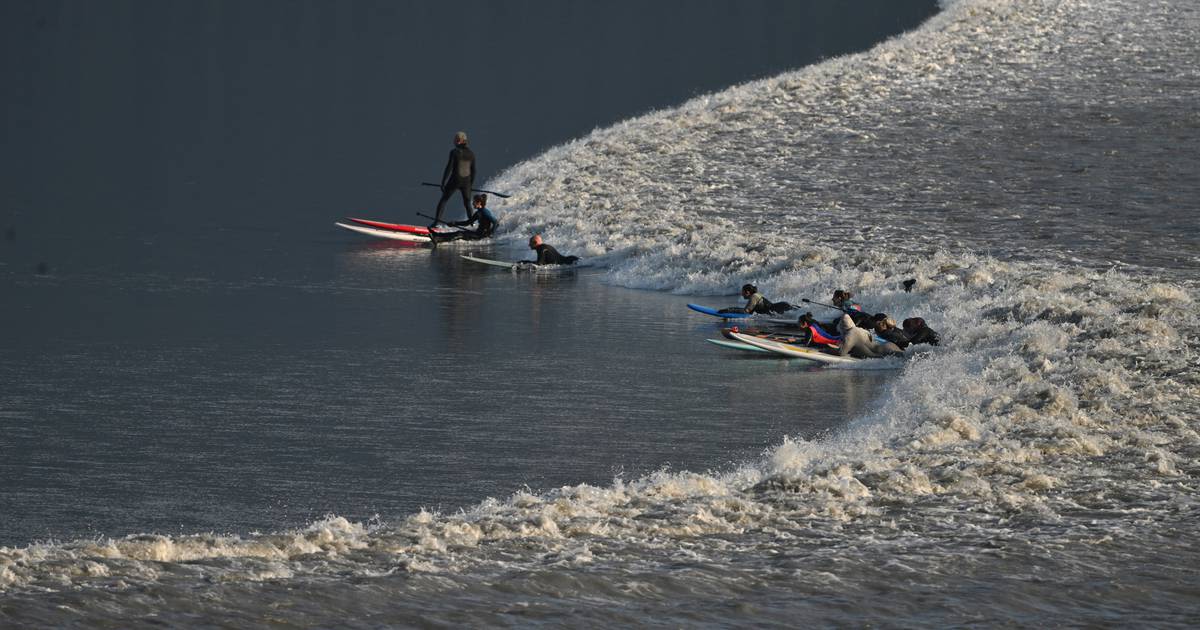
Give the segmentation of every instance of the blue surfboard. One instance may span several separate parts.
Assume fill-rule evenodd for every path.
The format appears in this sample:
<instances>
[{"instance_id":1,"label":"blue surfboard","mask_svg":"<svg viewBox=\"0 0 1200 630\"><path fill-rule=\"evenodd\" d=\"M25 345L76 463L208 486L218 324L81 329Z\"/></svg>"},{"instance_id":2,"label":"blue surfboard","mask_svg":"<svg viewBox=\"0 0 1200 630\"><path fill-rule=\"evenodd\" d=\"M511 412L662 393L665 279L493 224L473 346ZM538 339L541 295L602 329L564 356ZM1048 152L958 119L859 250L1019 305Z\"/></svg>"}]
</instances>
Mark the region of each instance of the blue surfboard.
<instances>
[{"instance_id":1,"label":"blue surfboard","mask_svg":"<svg viewBox=\"0 0 1200 630\"><path fill-rule=\"evenodd\" d=\"M695 311L708 315L725 319L741 319L751 317L752 314L741 312L734 312L722 313L717 309L705 306L690 303L686 306Z\"/></svg>"}]
</instances>

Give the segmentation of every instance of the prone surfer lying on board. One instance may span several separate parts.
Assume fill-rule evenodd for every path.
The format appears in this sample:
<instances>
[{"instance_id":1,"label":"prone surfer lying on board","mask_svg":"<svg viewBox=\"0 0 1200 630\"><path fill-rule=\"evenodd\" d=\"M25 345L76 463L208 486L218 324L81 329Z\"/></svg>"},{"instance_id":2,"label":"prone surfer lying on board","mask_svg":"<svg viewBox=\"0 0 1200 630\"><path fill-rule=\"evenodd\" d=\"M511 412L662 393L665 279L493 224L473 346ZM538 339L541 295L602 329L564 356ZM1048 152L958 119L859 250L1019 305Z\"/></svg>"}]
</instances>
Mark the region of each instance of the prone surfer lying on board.
<instances>
[{"instance_id":1,"label":"prone surfer lying on board","mask_svg":"<svg viewBox=\"0 0 1200 630\"><path fill-rule=\"evenodd\" d=\"M875 342L870 331L856 326L853 320L849 314L844 314L838 322L838 329L842 337L839 350L839 354L844 357L849 355L858 358L876 358L893 354L903 354L903 350L893 342L879 343Z\"/></svg>"},{"instance_id":2,"label":"prone surfer lying on board","mask_svg":"<svg viewBox=\"0 0 1200 630\"><path fill-rule=\"evenodd\" d=\"M537 259L533 261L519 261L524 264L547 265L553 265L557 264L566 265L574 264L578 260L578 256L564 256L558 252L555 248L544 242L540 234L535 234L529 238L529 248L537 251Z\"/></svg>"},{"instance_id":3,"label":"prone surfer lying on board","mask_svg":"<svg viewBox=\"0 0 1200 630\"><path fill-rule=\"evenodd\" d=\"M828 347L837 346L840 342L840 337L825 330L814 319L811 312L806 312L798 318L796 325L807 333L807 345Z\"/></svg>"},{"instance_id":4,"label":"prone surfer lying on board","mask_svg":"<svg viewBox=\"0 0 1200 630\"><path fill-rule=\"evenodd\" d=\"M896 321L885 313L877 313L872 317L873 325L869 328L873 328L875 336L895 344L902 350L906 350L909 345L922 344L939 345L940 337L937 332L928 326L922 318L916 317L904 320L902 327L898 327ZM849 315L854 319L854 314ZM859 326L864 328L868 326Z\"/></svg>"},{"instance_id":5,"label":"prone surfer lying on board","mask_svg":"<svg viewBox=\"0 0 1200 630\"><path fill-rule=\"evenodd\" d=\"M833 305L844 312L859 311L863 310L860 304L851 300L854 294L845 290L839 289L834 291L832 298Z\"/></svg>"},{"instance_id":6,"label":"prone surfer lying on board","mask_svg":"<svg viewBox=\"0 0 1200 630\"><path fill-rule=\"evenodd\" d=\"M786 302L773 303L764 297L753 284L745 284L741 290L741 297L747 300L747 304L743 307L734 307L722 309L718 312L727 313L742 312L746 313L763 314L782 313L795 307Z\"/></svg>"},{"instance_id":7,"label":"prone surfer lying on board","mask_svg":"<svg viewBox=\"0 0 1200 630\"><path fill-rule=\"evenodd\" d=\"M903 332L909 337L911 344L918 344L927 343L934 346L940 345L940 337L937 332L930 328L922 318L915 317L906 319L902 323Z\"/></svg>"},{"instance_id":8,"label":"prone surfer lying on board","mask_svg":"<svg viewBox=\"0 0 1200 630\"><path fill-rule=\"evenodd\" d=\"M800 345L812 346L826 350L837 347L841 340L840 336L826 331L813 317L811 312L806 312L799 316L795 324L786 326L788 329L799 328L800 332L796 335L801 341Z\"/></svg>"},{"instance_id":9,"label":"prone surfer lying on board","mask_svg":"<svg viewBox=\"0 0 1200 630\"><path fill-rule=\"evenodd\" d=\"M874 319L865 312L860 304L851 300L853 296L851 292L841 289L833 291L832 300L833 304L829 305L803 300L816 304L837 309L850 316L856 326L868 330L872 330L874 326ZM840 316L826 323L827 328L835 330L839 327Z\"/></svg>"},{"instance_id":10,"label":"prone surfer lying on board","mask_svg":"<svg viewBox=\"0 0 1200 630\"><path fill-rule=\"evenodd\" d=\"M895 320L883 313L879 313L874 316L874 334L879 338L896 345L901 350L906 350L912 342L906 333L896 325Z\"/></svg>"}]
</instances>

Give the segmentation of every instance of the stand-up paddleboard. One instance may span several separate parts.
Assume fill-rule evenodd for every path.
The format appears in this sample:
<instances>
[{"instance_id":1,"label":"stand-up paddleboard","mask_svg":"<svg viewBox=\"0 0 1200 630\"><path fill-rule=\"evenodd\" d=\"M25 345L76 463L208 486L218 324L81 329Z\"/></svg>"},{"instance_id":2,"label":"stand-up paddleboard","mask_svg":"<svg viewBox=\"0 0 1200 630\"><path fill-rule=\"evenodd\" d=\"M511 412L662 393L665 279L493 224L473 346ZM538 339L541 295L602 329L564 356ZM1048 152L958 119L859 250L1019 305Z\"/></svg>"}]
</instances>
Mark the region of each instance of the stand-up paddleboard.
<instances>
[{"instance_id":1,"label":"stand-up paddleboard","mask_svg":"<svg viewBox=\"0 0 1200 630\"><path fill-rule=\"evenodd\" d=\"M862 360L851 357L844 357L826 353L814 348L789 344L744 334L731 332L730 336L735 340L784 356L828 364L849 364L858 363Z\"/></svg>"},{"instance_id":2,"label":"stand-up paddleboard","mask_svg":"<svg viewBox=\"0 0 1200 630\"><path fill-rule=\"evenodd\" d=\"M423 235L428 235L430 231L429 227L415 225L390 223L378 221L354 218L348 217L347 220L354 223L371 227L389 230L400 231Z\"/></svg>"},{"instance_id":3,"label":"stand-up paddleboard","mask_svg":"<svg viewBox=\"0 0 1200 630\"><path fill-rule=\"evenodd\" d=\"M687 307L697 312L724 319L742 319L752 317L753 314L741 312L733 312L723 313L716 309L706 306L688 303Z\"/></svg>"},{"instance_id":4,"label":"stand-up paddleboard","mask_svg":"<svg viewBox=\"0 0 1200 630\"><path fill-rule=\"evenodd\" d=\"M394 230L349 223L335 222L335 225L356 232L372 236L407 242L422 243L429 243L433 240L426 234L424 235L406 231Z\"/></svg>"},{"instance_id":5,"label":"stand-up paddleboard","mask_svg":"<svg viewBox=\"0 0 1200 630\"><path fill-rule=\"evenodd\" d=\"M431 236L446 236L447 238L440 240L453 240L454 235L464 231L461 227L441 227L432 229L422 226L389 223L355 218L347 218L345 223L336 221L337 226L367 235L408 242L423 243L433 242Z\"/></svg>"},{"instance_id":6,"label":"stand-up paddleboard","mask_svg":"<svg viewBox=\"0 0 1200 630\"><path fill-rule=\"evenodd\" d=\"M584 265L539 265L528 262L519 262L501 261L476 257L463 254L461 258L473 262L486 265L508 269L514 271L526 271L540 273L559 273L574 270Z\"/></svg>"}]
</instances>

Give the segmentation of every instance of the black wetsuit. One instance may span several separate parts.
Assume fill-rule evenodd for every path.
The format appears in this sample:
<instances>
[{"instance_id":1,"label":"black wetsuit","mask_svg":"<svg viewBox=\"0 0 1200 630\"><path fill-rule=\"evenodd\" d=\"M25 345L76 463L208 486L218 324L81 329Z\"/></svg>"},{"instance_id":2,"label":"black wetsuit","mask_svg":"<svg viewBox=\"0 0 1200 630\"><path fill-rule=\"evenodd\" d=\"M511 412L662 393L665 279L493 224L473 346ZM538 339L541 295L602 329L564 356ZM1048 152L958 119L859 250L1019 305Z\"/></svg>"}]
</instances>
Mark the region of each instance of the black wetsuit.
<instances>
[{"instance_id":1,"label":"black wetsuit","mask_svg":"<svg viewBox=\"0 0 1200 630\"><path fill-rule=\"evenodd\" d=\"M473 235L468 238L475 239L481 239L489 237L494 231L499 223L489 218L490 214L485 215L482 213L475 213L478 220L478 226L475 230Z\"/></svg>"},{"instance_id":2,"label":"black wetsuit","mask_svg":"<svg viewBox=\"0 0 1200 630\"><path fill-rule=\"evenodd\" d=\"M920 318L913 318L904 322L905 325L904 330L913 345L927 343L931 345L936 346L940 344L940 337L937 332L932 329Z\"/></svg>"},{"instance_id":3,"label":"black wetsuit","mask_svg":"<svg viewBox=\"0 0 1200 630\"><path fill-rule=\"evenodd\" d=\"M563 256L552 246L543 243L535 248L537 252L537 258L534 262L539 265L552 264L573 264L578 260L578 256Z\"/></svg>"},{"instance_id":4,"label":"black wetsuit","mask_svg":"<svg viewBox=\"0 0 1200 630\"><path fill-rule=\"evenodd\" d=\"M902 350L906 349L911 343L911 341L904 331L894 327L884 331L876 330L875 334L879 337L893 343Z\"/></svg>"},{"instance_id":5,"label":"black wetsuit","mask_svg":"<svg viewBox=\"0 0 1200 630\"><path fill-rule=\"evenodd\" d=\"M456 191L460 191L468 221L473 217L470 195L476 171L475 156L465 143L457 146L450 152L448 162L444 170L441 182L443 192L435 213L435 224L440 221L447 201Z\"/></svg>"},{"instance_id":6,"label":"black wetsuit","mask_svg":"<svg viewBox=\"0 0 1200 630\"><path fill-rule=\"evenodd\" d=\"M862 311L849 310L843 311L845 315L849 315L852 321L856 326L869 331L874 331L874 321L873 317ZM827 323L821 323L822 327L828 330L838 330L840 321L842 317L840 314L837 318Z\"/></svg>"},{"instance_id":7,"label":"black wetsuit","mask_svg":"<svg viewBox=\"0 0 1200 630\"><path fill-rule=\"evenodd\" d=\"M435 243L457 240L479 240L490 237L499 223L489 209L483 208L476 212L474 216L479 225L473 230L466 230L447 232L430 232L430 238ZM452 224L458 226L465 226L471 222L465 221Z\"/></svg>"}]
</instances>

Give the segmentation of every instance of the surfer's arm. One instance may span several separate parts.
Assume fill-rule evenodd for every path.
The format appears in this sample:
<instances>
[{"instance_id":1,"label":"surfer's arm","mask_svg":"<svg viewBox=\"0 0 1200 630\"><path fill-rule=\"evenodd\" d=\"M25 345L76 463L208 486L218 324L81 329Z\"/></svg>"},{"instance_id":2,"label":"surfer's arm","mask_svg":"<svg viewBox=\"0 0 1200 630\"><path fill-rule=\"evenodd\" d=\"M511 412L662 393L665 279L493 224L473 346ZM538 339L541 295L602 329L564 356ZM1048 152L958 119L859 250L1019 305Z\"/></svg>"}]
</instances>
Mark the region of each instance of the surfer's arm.
<instances>
[{"instance_id":1,"label":"surfer's arm","mask_svg":"<svg viewBox=\"0 0 1200 630\"><path fill-rule=\"evenodd\" d=\"M444 190L449 183L455 160L455 155L453 150L449 153L449 158L445 168L441 181L441 186Z\"/></svg>"}]
</instances>

